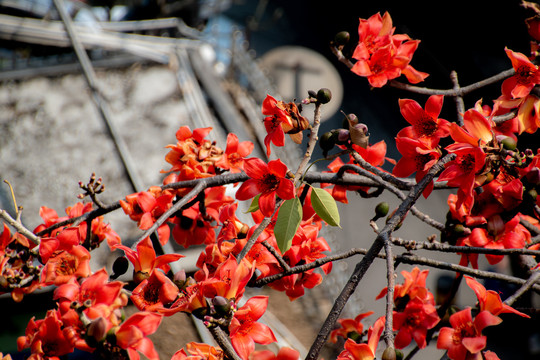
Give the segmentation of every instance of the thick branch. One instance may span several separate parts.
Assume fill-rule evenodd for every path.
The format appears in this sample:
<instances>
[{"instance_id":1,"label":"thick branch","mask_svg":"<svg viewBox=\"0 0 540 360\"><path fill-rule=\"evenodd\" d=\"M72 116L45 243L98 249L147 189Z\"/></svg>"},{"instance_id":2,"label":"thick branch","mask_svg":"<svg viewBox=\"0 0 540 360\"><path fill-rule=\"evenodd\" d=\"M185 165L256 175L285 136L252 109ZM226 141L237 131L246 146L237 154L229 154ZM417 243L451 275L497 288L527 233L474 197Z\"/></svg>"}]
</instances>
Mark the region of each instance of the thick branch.
<instances>
[{"instance_id":1,"label":"thick branch","mask_svg":"<svg viewBox=\"0 0 540 360\"><path fill-rule=\"evenodd\" d=\"M313 360L317 359L320 352L348 300L356 288L358 284L384 245L384 236L389 236L394 229L402 220L428 184L433 180L433 177L443 169L445 163L453 159L453 155L447 155L431 168L426 175L409 193L409 194L396 211L390 218L373 243L371 247L363 258L356 266L351 276L339 295L312 345L306 358Z\"/></svg>"}]
</instances>

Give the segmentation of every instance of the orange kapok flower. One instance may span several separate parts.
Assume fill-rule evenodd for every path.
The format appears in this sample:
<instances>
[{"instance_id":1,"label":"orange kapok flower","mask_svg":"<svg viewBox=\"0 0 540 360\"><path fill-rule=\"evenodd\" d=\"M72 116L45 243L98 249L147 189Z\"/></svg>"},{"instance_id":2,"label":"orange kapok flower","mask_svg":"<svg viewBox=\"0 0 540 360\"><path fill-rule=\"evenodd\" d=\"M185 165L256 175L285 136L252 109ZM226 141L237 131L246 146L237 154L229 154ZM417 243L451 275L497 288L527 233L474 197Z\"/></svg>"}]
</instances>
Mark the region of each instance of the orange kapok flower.
<instances>
[{"instance_id":1,"label":"orange kapok flower","mask_svg":"<svg viewBox=\"0 0 540 360\"><path fill-rule=\"evenodd\" d=\"M486 336L481 334L482 330L488 326L498 325L503 320L487 311L482 311L473 319L471 313L471 308L466 308L450 316L449 320L452 327L445 327L441 328L437 342L437 348L448 350L447 356L453 360L463 360L471 358L471 355L479 354L481 350L485 348L486 344Z\"/></svg>"},{"instance_id":2,"label":"orange kapok flower","mask_svg":"<svg viewBox=\"0 0 540 360\"><path fill-rule=\"evenodd\" d=\"M189 342L191 343L186 344L186 350L182 349L178 351L172 356L171 360L224 360L224 355L223 351L219 348L214 347L210 345L203 343Z\"/></svg>"},{"instance_id":3,"label":"orange kapok flower","mask_svg":"<svg viewBox=\"0 0 540 360\"><path fill-rule=\"evenodd\" d=\"M344 346L344 350L339 355L337 359L340 360L374 360L377 347L378 344L385 325L385 317L381 317L376 320L373 326L368 329L368 338L367 343L357 343L351 339L347 339Z\"/></svg>"},{"instance_id":4,"label":"orange kapok flower","mask_svg":"<svg viewBox=\"0 0 540 360\"><path fill-rule=\"evenodd\" d=\"M364 327L361 321L365 318L373 314L373 310L368 312L359 314L353 319L338 319L338 323L339 323L341 327L332 331L330 335L330 341L333 343L337 343L339 335L345 339L350 338L360 338L363 332Z\"/></svg>"},{"instance_id":5,"label":"orange kapok flower","mask_svg":"<svg viewBox=\"0 0 540 360\"><path fill-rule=\"evenodd\" d=\"M264 314L268 304L268 296L254 296L247 301L244 305L236 311L232 319L229 327L231 342L235 350L242 360L247 360L250 354L254 351L255 343L266 345L271 343L277 341L272 331L268 326L256 321Z\"/></svg>"},{"instance_id":6,"label":"orange kapok flower","mask_svg":"<svg viewBox=\"0 0 540 360\"><path fill-rule=\"evenodd\" d=\"M120 200L120 204L125 213L133 220L137 222L140 229L145 230L149 229L161 215L171 207L175 195L173 190L163 190L158 186L151 186L148 190L132 194L126 196L126 200ZM168 225L165 223L158 228L159 241L163 245L168 241L170 234Z\"/></svg>"},{"instance_id":7,"label":"orange kapok flower","mask_svg":"<svg viewBox=\"0 0 540 360\"><path fill-rule=\"evenodd\" d=\"M215 164L216 166L234 173L240 172L243 168L244 158L250 154L253 151L254 145L253 143L249 141L239 142L238 138L234 133L229 133L227 137L227 146L224 154Z\"/></svg>"},{"instance_id":8,"label":"orange kapok flower","mask_svg":"<svg viewBox=\"0 0 540 360\"><path fill-rule=\"evenodd\" d=\"M259 208L265 217L272 216L276 203L276 195L285 200L292 199L295 195L294 185L292 181L286 178L287 166L280 160L272 160L267 164L259 158L250 158L245 160L244 167L245 172L250 178L242 184L236 193L236 198L241 201L250 199L260 194L258 201Z\"/></svg>"}]
</instances>

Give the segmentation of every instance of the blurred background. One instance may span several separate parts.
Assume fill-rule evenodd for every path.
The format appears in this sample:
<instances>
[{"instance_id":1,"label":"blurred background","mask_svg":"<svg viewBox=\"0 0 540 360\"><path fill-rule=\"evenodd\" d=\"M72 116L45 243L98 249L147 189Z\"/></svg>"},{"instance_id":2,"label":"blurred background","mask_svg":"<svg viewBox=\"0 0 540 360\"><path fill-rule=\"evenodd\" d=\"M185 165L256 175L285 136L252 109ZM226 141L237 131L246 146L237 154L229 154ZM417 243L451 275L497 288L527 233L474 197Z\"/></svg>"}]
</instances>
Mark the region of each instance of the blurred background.
<instances>
[{"instance_id":1,"label":"blurred background","mask_svg":"<svg viewBox=\"0 0 540 360\"><path fill-rule=\"evenodd\" d=\"M241 139L256 142L255 156L264 158L261 104L267 93L287 102L307 97L307 90L330 89L334 98L323 110L321 133L342 126L343 113L355 113L369 128L371 144L385 140L388 158L400 159L392 138L407 124L399 113L398 98L413 98L423 105L427 98L391 88L371 89L366 79L354 75L333 56L328 45L338 31L349 31L352 39L343 52L350 57L358 40L358 19L389 11L397 31L422 41L411 63L418 70L431 74L421 86L445 89L453 87L448 74L455 69L462 86L486 78L511 67L504 48L529 54L529 40L524 20L534 14L520 6L521 1L458 1L448 2L420 1L286 1L134 0L116 1L0 0L0 177L13 183L18 203L24 205L23 222L30 230L42 222L38 214L40 205L53 208L62 216L65 208L77 202L78 181L86 182L92 172L102 177L108 189L102 197L110 203L162 181L161 169L166 169L164 146L175 142L175 133L180 125L195 127L212 126L214 139L225 148L226 132L235 132ZM358 258L338 263L320 286L292 304L284 295L270 302L276 327L283 325L282 337L292 339L293 347L308 349L332 302L348 278ZM376 204L384 200L397 207L398 199L385 193L377 199L363 199L350 193L350 205L340 207L342 229L330 229L325 236L337 252L353 247L369 247L375 237L368 224ZM492 347L502 358L536 358L540 352L540 336L537 329L530 330L521 319L503 317L508 327L493 330ZM0 329L0 351L14 352L16 337L23 334L28 319L38 310L43 314L51 296L44 291L16 305L5 295L0 300L12 315ZM349 318L373 309L376 313L367 325L384 311L384 302L373 299L385 285L385 266L382 261L371 268L343 314ZM179 322L175 316L154 339L163 359L202 334L190 323ZM443 223L447 212L447 192L435 192L428 200L421 198L417 206ZM435 232L410 215L396 235L406 239L424 240ZM106 217L128 246L140 233L121 212ZM493 85L464 99L467 109L482 97L487 105L500 94L500 85ZM302 150L290 146L273 151L272 158L281 158L294 168ZM431 290L441 289L455 274L432 270L428 279ZM171 249L188 255L181 266L193 272L198 250ZM13 212L13 202L6 186L0 186L0 208ZM453 99L446 99L441 118L455 120ZM471 303L475 295L466 288L458 294L457 305ZM439 358L443 354L432 345L428 351L415 356L419 359ZM103 250L99 266L110 266L116 255ZM73 48L78 42L90 63L85 65ZM537 136L526 136L520 146L539 144ZM513 345L508 354L497 346L501 338ZM441 260L458 262L458 256L436 255ZM71 20L66 24L57 8L62 6ZM539 303L536 297L525 298L522 306ZM76 41L65 32L71 24L77 35ZM313 107L305 106L302 114L311 119ZM508 263L501 263L497 271L510 272ZM329 347L326 359L342 349ZM503 293L511 290L493 284L489 285ZM318 147L313 159L322 157ZM400 265L398 272L411 267Z\"/></svg>"}]
</instances>

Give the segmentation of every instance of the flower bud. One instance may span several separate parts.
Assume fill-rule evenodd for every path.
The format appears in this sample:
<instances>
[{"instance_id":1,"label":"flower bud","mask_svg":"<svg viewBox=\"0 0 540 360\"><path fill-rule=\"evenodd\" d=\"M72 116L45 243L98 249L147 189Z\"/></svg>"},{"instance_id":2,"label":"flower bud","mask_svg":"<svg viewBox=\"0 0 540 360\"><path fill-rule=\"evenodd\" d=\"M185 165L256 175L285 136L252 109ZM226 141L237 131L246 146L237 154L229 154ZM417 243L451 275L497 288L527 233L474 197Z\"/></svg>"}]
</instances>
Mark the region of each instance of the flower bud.
<instances>
[{"instance_id":1,"label":"flower bud","mask_svg":"<svg viewBox=\"0 0 540 360\"><path fill-rule=\"evenodd\" d=\"M232 308L231 306L231 302L227 299L225 297L219 296L215 296L212 300L212 304L215 310L216 310L216 314L220 316L221 317L229 315Z\"/></svg>"},{"instance_id":2,"label":"flower bud","mask_svg":"<svg viewBox=\"0 0 540 360\"><path fill-rule=\"evenodd\" d=\"M97 343L101 342L105 337L107 333L108 329L107 330L108 325L106 320L102 317L98 317L98 318L94 320L88 325L86 333L86 340L89 346L95 347L90 344L89 341Z\"/></svg>"},{"instance_id":3,"label":"flower bud","mask_svg":"<svg viewBox=\"0 0 540 360\"><path fill-rule=\"evenodd\" d=\"M331 100L332 96L331 92L329 89L325 88L322 88L318 90L317 95L317 101L322 104L326 104L327 103Z\"/></svg>"},{"instance_id":4,"label":"flower bud","mask_svg":"<svg viewBox=\"0 0 540 360\"><path fill-rule=\"evenodd\" d=\"M350 137L350 134L348 130L344 129L339 129L337 133L337 142L335 143L342 145L347 143Z\"/></svg>"},{"instance_id":5,"label":"flower bud","mask_svg":"<svg viewBox=\"0 0 540 360\"><path fill-rule=\"evenodd\" d=\"M345 31L341 31L335 35L334 42L337 45L341 45L341 46L345 45L349 42L350 38L350 36L349 32Z\"/></svg>"},{"instance_id":6,"label":"flower bud","mask_svg":"<svg viewBox=\"0 0 540 360\"><path fill-rule=\"evenodd\" d=\"M535 185L539 185L540 183L540 169L537 167L533 167L525 176L525 177L530 184Z\"/></svg>"},{"instance_id":7,"label":"flower bud","mask_svg":"<svg viewBox=\"0 0 540 360\"><path fill-rule=\"evenodd\" d=\"M384 350L384 351L381 358L383 360L396 360L396 352L394 348L390 347L389 347Z\"/></svg>"},{"instance_id":8,"label":"flower bud","mask_svg":"<svg viewBox=\"0 0 540 360\"><path fill-rule=\"evenodd\" d=\"M110 279L115 279L124 274L125 274L128 269L129 265L129 263L128 259L124 256L119 256L114 262L112 266L112 269L113 273L110 277L112 278Z\"/></svg>"},{"instance_id":9,"label":"flower bud","mask_svg":"<svg viewBox=\"0 0 540 360\"><path fill-rule=\"evenodd\" d=\"M517 144L516 140L510 137L507 137L500 141L504 149L512 151L516 150Z\"/></svg>"},{"instance_id":10,"label":"flower bud","mask_svg":"<svg viewBox=\"0 0 540 360\"><path fill-rule=\"evenodd\" d=\"M367 134L368 130L367 125L366 125L362 123L358 123L351 127L350 128L350 132L351 142L356 145L366 149L369 144L369 137Z\"/></svg>"},{"instance_id":11,"label":"flower bud","mask_svg":"<svg viewBox=\"0 0 540 360\"><path fill-rule=\"evenodd\" d=\"M179 289L183 289L185 284L186 284L186 274L184 269L181 269L181 270L175 273L174 276L173 281L175 284Z\"/></svg>"},{"instance_id":12,"label":"flower bud","mask_svg":"<svg viewBox=\"0 0 540 360\"><path fill-rule=\"evenodd\" d=\"M389 210L389 204L386 202L380 202L375 208L375 215L373 219L372 220L374 221L378 219L387 215Z\"/></svg>"},{"instance_id":13,"label":"flower bud","mask_svg":"<svg viewBox=\"0 0 540 360\"><path fill-rule=\"evenodd\" d=\"M331 131L324 133L321 137L319 141L319 145L323 151L327 151L333 149L334 145L335 147L336 140L333 133Z\"/></svg>"},{"instance_id":14,"label":"flower bud","mask_svg":"<svg viewBox=\"0 0 540 360\"><path fill-rule=\"evenodd\" d=\"M505 227L505 223L500 215L497 214L489 218L487 224L487 229L490 235L495 235L499 234L503 232Z\"/></svg>"}]
</instances>

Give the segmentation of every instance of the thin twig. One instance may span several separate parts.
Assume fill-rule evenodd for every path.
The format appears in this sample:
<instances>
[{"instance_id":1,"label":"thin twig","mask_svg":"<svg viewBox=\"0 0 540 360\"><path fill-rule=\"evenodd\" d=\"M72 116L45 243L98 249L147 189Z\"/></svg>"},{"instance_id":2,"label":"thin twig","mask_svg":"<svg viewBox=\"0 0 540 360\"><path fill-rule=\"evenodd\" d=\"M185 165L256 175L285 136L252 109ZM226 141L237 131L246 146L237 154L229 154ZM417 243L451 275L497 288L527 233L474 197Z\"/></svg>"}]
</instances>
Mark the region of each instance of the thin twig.
<instances>
[{"instance_id":1,"label":"thin twig","mask_svg":"<svg viewBox=\"0 0 540 360\"><path fill-rule=\"evenodd\" d=\"M528 291L537 283L540 278L540 269L536 269L530 276L524 284L513 294L506 299L505 299L504 303L511 306L517 299Z\"/></svg>"},{"instance_id":2,"label":"thin twig","mask_svg":"<svg viewBox=\"0 0 540 360\"><path fill-rule=\"evenodd\" d=\"M514 284L521 285L525 284L526 280L501 273L497 273L475 269L451 263L439 261L409 254L403 254L395 257L404 263L414 265L423 265L446 270L463 273L465 275L470 275L477 278L490 279L495 279ZM537 292L540 292L540 284L536 284L531 287Z\"/></svg>"},{"instance_id":3,"label":"thin twig","mask_svg":"<svg viewBox=\"0 0 540 360\"><path fill-rule=\"evenodd\" d=\"M388 84L393 87L418 94L431 95L460 96L460 97L486 86L499 82L515 74L515 70L513 68L500 72L500 73L490 77L467 86L451 89L433 89L402 83L396 80L391 80ZM335 46L331 46L331 50L338 60L344 64L350 69L355 65L348 58L344 56L341 50Z\"/></svg>"},{"instance_id":4,"label":"thin twig","mask_svg":"<svg viewBox=\"0 0 540 360\"><path fill-rule=\"evenodd\" d=\"M274 247L265 240L260 243L276 258L276 259L285 272L291 271L291 268L283 258L276 250Z\"/></svg>"},{"instance_id":5,"label":"thin twig","mask_svg":"<svg viewBox=\"0 0 540 360\"><path fill-rule=\"evenodd\" d=\"M338 173L339 175L341 171L352 170L377 182L385 188L393 193L401 200L404 201L407 196L396 187L381 177L368 171L362 167L360 167L350 164L345 164L339 169ZM443 231L445 229L445 225L433 219L428 215L422 212L416 207L412 206L410 211L419 219L429 225L439 230L439 231ZM353 150L351 150L355 161L359 161L366 162L362 158L360 154ZM370 167L374 167L372 165L368 163ZM396 178L393 179L402 181ZM387 173L382 172L383 174Z\"/></svg>"},{"instance_id":6,"label":"thin twig","mask_svg":"<svg viewBox=\"0 0 540 360\"><path fill-rule=\"evenodd\" d=\"M448 253L476 253L481 254L504 255L516 254L540 256L540 250L532 250L524 248L512 248L506 249L488 248L478 247L460 246L450 245L438 242L419 242L412 240L405 240L400 238L392 237L391 240L394 245L402 246L410 250L421 250L419 249L434 251L438 251Z\"/></svg>"},{"instance_id":7,"label":"thin twig","mask_svg":"<svg viewBox=\"0 0 540 360\"><path fill-rule=\"evenodd\" d=\"M299 184L301 180L301 176L310 160L314 149L318 139L318 131L320 126L321 110L321 103L317 102L315 104L313 126L312 124L310 135L305 153L303 158L295 174L295 185Z\"/></svg>"},{"instance_id":8,"label":"thin twig","mask_svg":"<svg viewBox=\"0 0 540 360\"><path fill-rule=\"evenodd\" d=\"M514 68L500 72L500 73L485 79L464 87L460 87L460 88L456 90L452 89L433 89L406 84L392 79L389 83L390 86L400 89L419 94L429 95L433 95L458 96L463 96L474 91L486 86L496 83L516 74Z\"/></svg>"},{"instance_id":9,"label":"thin twig","mask_svg":"<svg viewBox=\"0 0 540 360\"><path fill-rule=\"evenodd\" d=\"M463 126L464 122L463 121L463 115L465 112L465 107L463 97L458 95L454 97L457 109L457 121L458 125ZM460 86L458 81L457 72L453 70L450 74L450 76L451 80L454 86L453 89L457 93L459 92Z\"/></svg>"},{"instance_id":10,"label":"thin twig","mask_svg":"<svg viewBox=\"0 0 540 360\"><path fill-rule=\"evenodd\" d=\"M40 244L40 240L38 236L37 236L28 229L24 227L21 223L12 218L6 210L0 209L0 217L19 232L21 234L30 240L35 244L38 245Z\"/></svg>"},{"instance_id":11,"label":"thin twig","mask_svg":"<svg viewBox=\"0 0 540 360\"><path fill-rule=\"evenodd\" d=\"M386 257L387 277L386 311L385 324L384 338L387 348L394 348L393 321L394 298L395 276L394 262L392 252L392 243L388 235L384 233L383 238Z\"/></svg>"},{"instance_id":12,"label":"thin twig","mask_svg":"<svg viewBox=\"0 0 540 360\"><path fill-rule=\"evenodd\" d=\"M200 179L196 186L187 194L174 204L157 219L152 226L145 231L134 243L131 248L135 250L138 244L153 233L175 213L183 207L187 203L193 198L197 196L201 191L208 187L207 184L206 179Z\"/></svg>"}]
</instances>

